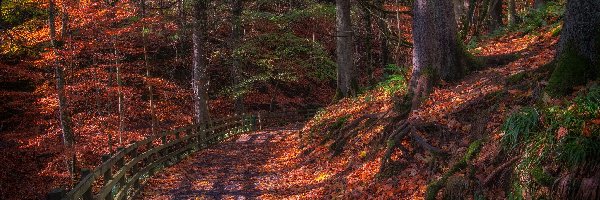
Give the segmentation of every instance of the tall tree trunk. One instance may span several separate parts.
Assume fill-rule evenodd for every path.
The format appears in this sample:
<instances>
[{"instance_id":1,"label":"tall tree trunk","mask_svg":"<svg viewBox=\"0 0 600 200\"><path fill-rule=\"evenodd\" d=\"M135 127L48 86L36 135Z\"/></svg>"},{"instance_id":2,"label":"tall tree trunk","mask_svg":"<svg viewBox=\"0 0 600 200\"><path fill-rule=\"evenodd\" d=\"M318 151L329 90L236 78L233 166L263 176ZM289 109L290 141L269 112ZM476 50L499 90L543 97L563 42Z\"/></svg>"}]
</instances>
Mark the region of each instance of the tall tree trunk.
<instances>
[{"instance_id":1,"label":"tall tree trunk","mask_svg":"<svg viewBox=\"0 0 600 200\"><path fill-rule=\"evenodd\" d=\"M353 34L351 23L350 8L351 10L350 0L336 0L336 24L337 34L336 38L337 66L337 91L336 98L340 99L345 97L356 95L357 85L353 61Z\"/></svg>"},{"instance_id":2,"label":"tall tree trunk","mask_svg":"<svg viewBox=\"0 0 600 200\"><path fill-rule=\"evenodd\" d=\"M142 31L141 29L143 44L143 48L144 64L146 71L146 82L148 90L149 100L149 106L151 118L151 134L154 135L156 134L156 127L157 125L156 120L154 96L153 89L150 79L152 78L150 65L148 63L148 53L147 40L148 40L146 32L146 24L145 20L146 14L146 0L141 0L140 3L141 11L140 15L142 20Z\"/></svg>"},{"instance_id":3,"label":"tall tree trunk","mask_svg":"<svg viewBox=\"0 0 600 200\"><path fill-rule=\"evenodd\" d=\"M491 0L490 3L488 12L490 16L490 30L493 31L497 30L498 29L502 26L502 0Z\"/></svg>"},{"instance_id":4,"label":"tall tree trunk","mask_svg":"<svg viewBox=\"0 0 600 200\"><path fill-rule=\"evenodd\" d=\"M75 168L76 159L74 145L75 145L74 136L71 125L71 117L69 112L67 108L68 107L67 102L65 90L64 71L63 65L61 66L60 62L57 58L54 62L57 94L59 103L59 119L61 128L63 133L62 136L65 147L67 154L66 161L68 170L71 175L72 182L74 181ZM55 16L56 12L54 0L50 0L49 11L49 19L50 39L54 54L58 54L58 47L56 39L56 35Z\"/></svg>"},{"instance_id":5,"label":"tall tree trunk","mask_svg":"<svg viewBox=\"0 0 600 200\"><path fill-rule=\"evenodd\" d=\"M508 24L509 26L513 26L519 23L520 19L518 19L516 8L516 4L515 0L508 0Z\"/></svg>"},{"instance_id":6,"label":"tall tree trunk","mask_svg":"<svg viewBox=\"0 0 600 200\"><path fill-rule=\"evenodd\" d=\"M466 38L470 31L471 26L474 22L475 18L475 12L477 5L477 4L476 0L467 0L469 1L468 10L466 16L463 21L462 33L462 37L465 38Z\"/></svg>"},{"instance_id":7,"label":"tall tree trunk","mask_svg":"<svg viewBox=\"0 0 600 200\"><path fill-rule=\"evenodd\" d=\"M372 40L373 36L372 31L372 16L371 11L368 6L368 5L361 5L362 17L364 28L363 26L364 32L364 38L363 42L364 50L363 60L364 60L363 64L369 77L369 85L372 85L375 80L373 71L374 71L372 51ZM367 4L371 3L370 1L366 1Z\"/></svg>"},{"instance_id":8,"label":"tall tree trunk","mask_svg":"<svg viewBox=\"0 0 600 200\"><path fill-rule=\"evenodd\" d=\"M207 14L208 4L207 0L195 0L194 5L193 41L193 70L192 85L193 93L194 115L194 121L198 124L203 124L209 120L208 105L208 86L206 49L207 37Z\"/></svg>"},{"instance_id":9,"label":"tall tree trunk","mask_svg":"<svg viewBox=\"0 0 600 200\"><path fill-rule=\"evenodd\" d=\"M564 25L561 33L558 51L556 57L557 61L557 65L549 81L548 89L551 95L557 96L569 94L574 86L580 85L591 79L597 79L600 75L600 1L596 0L568 0L566 10L564 17Z\"/></svg>"},{"instance_id":10,"label":"tall tree trunk","mask_svg":"<svg viewBox=\"0 0 600 200\"><path fill-rule=\"evenodd\" d=\"M232 16L231 20L232 26L232 31L230 49L231 47L232 52L239 47L241 43L242 35L242 28L241 17L243 9L243 4L242 0L231 0L232 6ZM238 84L240 84L241 79L240 74L241 63L240 65L240 58L237 56L232 54L232 64L230 70L232 81L235 89ZM234 108L236 113L240 114L244 112L243 95L242 97L241 91L234 91Z\"/></svg>"},{"instance_id":11,"label":"tall tree trunk","mask_svg":"<svg viewBox=\"0 0 600 200\"><path fill-rule=\"evenodd\" d=\"M389 34L389 30L387 26L387 15L385 11L384 4L385 6L385 0L376 0L376 5L379 11L379 16L377 22L377 26L379 27L380 35L381 49L380 60L380 64L383 69L387 68L386 67L390 62L388 38ZM382 78L386 78L387 75L385 69L384 71L384 77Z\"/></svg>"},{"instance_id":12,"label":"tall tree trunk","mask_svg":"<svg viewBox=\"0 0 600 200\"><path fill-rule=\"evenodd\" d=\"M457 80L463 77L467 69L463 61L463 51L460 47L457 35L456 27L456 23L452 9L451 1L414 0L413 9L413 38L414 42L413 55L413 68L410 89L413 96L412 103L413 109L418 107L423 99L428 96L433 86L439 79L447 81L452 81Z\"/></svg>"}]
</instances>

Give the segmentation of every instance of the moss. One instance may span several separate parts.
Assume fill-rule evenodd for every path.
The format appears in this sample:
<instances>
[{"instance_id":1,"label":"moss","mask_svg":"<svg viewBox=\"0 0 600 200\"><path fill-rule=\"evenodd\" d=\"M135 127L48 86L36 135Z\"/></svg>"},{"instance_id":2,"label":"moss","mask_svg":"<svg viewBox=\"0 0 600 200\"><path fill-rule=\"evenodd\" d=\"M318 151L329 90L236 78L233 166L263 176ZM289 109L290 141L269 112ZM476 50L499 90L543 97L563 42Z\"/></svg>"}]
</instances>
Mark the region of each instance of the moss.
<instances>
[{"instance_id":1,"label":"moss","mask_svg":"<svg viewBox=\"0 0 600 200\"><path fill-rule=\"evenodd\" d=\"M530 173L534 180L541 185L546 186L551 186L554 182L555 180L556 179L544 171L541 167L537 166L538 167L533 168Z\"/></svg>"},{"instance_id":2,"label":"moss","mask_svg":"<svg viewBox=\"0 0 600 200\"><path fill-rule=\"evenodd\" d=\"M450 170L443 175L439 180L431 182L427 187L425 197L428 200L432 200L436 199L437 194L441 189L443 185L445 185L449 177L460 171L464 169L468 166L467 162L473 159L479 152L483 143L481 140L476 140L469 145L469 147L462 158L450 168Z\"/></svg>"},{"instance_id":3,"label":"moss","mask_svg":"<svg viewBox=\"0 0 600 200\"><path fill-rule=\"evenodd\" d=\"M554 97L558 97L566 95L572 92L572 87L584 84L595 76L596 70L591 67L591 63L585 58L577 53L573 48L567 48L562 54L560 58L558 59L556 67L551 76L549 80L549 84L546 90L548 94Z\"/></svg>"},{"instance_id":4,"label":"moss","mask_svg":"<svg viewBox=\"0 0 600 200\"><path fill-rule=\"evenodd\" d=\"M506 79L506 85L512 85L518 83L522 81L526 78L527 78L527 74L525 72L521 72L510 76Z\"/></svg>"},{"instance_id":5,"label":"moss","mask_svg":"<svg viewBox=\"0 0 600 200\"><path fill-rule=\"evenodd\" d=\"M481 140L477 140L473 142L472 142L466 152L464 158L465 161L469 161L473 159L479 152L481 149L483 143Z\"/></svg>"},{"instance_id":6,"label":"moss","mask_svg":"<svg viewBox=\"0 0 600 200\"><path fill-rule=\"evenodd\" d=\"M452 176L448 179L446 184L445 187L446 188L443 197L444 200L456 200L465 199L465 197L468 191L469 187L469 181L463 176L457 175L459 176Z\"/></svg>"}]
</instances>

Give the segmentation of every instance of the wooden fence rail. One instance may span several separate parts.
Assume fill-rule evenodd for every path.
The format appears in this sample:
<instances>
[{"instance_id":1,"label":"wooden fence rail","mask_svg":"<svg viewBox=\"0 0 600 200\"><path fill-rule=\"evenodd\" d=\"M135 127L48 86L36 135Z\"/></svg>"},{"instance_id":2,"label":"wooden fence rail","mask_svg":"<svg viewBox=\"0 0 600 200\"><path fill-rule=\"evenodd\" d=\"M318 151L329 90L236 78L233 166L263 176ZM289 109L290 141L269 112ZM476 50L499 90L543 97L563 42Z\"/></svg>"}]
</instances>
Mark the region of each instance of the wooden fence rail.
<instances>
[{"instance_id":1,"label":"wooden fence rail","mask_svg":"<svg viewBox=\"0 0 600 200\"><path fill-rule=\"evenodd\" d=\"M236 115L209 121L207 125L192 125L164 132L149 137L141 141L134 142L124 148L119 148L115 154L102 156L102 164L93 169L81 169L81 180L69 191L62 189L52 190L47 196L47 200L62 200L81 199L85 200L98 199L115 200L130 199L138 193L147 179L165 167L175 164L190 154L222 141L231 136L244 132L258 129L265 125L279 124L283 121L297 121L304 120L313 115L317 110L303 110L277 113L268 113L260 112L253 114Z\"/></svg>"},{"instance_id":2,"label":"wooden fence rail","mask_svg":"<svg viewBox=\"0 0 600 200\"><path fill-rule=\"evenodd\" d=\"M93 170L87 169L81 169L81 180L68 192L61 189L55 189L48 194L47 198L52 200L65 199L81 199L85 200L94 199L129 199L139 192L143 183L156 172L179 161L191 153L220 142L229 137L243 132L252 130L255 126L256 117L252 115L236 115L208 122L208 125L193 125L161 133L131 144L125 148L119 148L114 155L102 155L102 164Z\"/></svg>"}]
</instances>

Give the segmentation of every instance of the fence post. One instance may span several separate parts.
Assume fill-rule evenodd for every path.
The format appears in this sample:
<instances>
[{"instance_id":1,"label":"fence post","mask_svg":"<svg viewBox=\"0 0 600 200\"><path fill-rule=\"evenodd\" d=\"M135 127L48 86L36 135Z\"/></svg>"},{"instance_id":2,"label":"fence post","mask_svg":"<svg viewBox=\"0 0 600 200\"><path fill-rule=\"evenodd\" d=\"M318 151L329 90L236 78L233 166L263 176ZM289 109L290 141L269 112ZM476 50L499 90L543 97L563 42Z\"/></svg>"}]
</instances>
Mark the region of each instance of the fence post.
<instances>
[{"instance_id":1,"label":"fence post","mask_svg":"<svg viewBox=\"0 0 600 200\"><path fill-rule=\"evenodd\" d=\"M122 157L118 160L116 164L117 166L118 171L120 171L124 166L124 157L126 155L123 155L123 157ZM118 183L119 190L123 187L126 174L126 172L119 178ZM124 150L124 148L122 147L118 147L117 150L117 152L120 152Z\"/></svg>"},{"instance_id":2,"label":"fence post","mask_svg":"<svg viewBox=\"0 0 600 200\"><path fill-rule=\"evenodd\" d=\"M138 155L138 144L134 141L132 142L133 147L132 147L133 149L130 156L133 161L134 158L135 160ZM134 163L131 170L132 178L138 173L138 164L140 163ZM131 181L133 181L133 188L137 189L139 186L138 178Z\"/></svg>"},{"instance_id":3,"label":"fence post","mask_svg":"<svg viewBox=\"0 0 600 200\"><path fill-rule=\"evenodd\" d=\"M262 130L262 123L261 112L258 112L258 125L259 129L257 130Z\"/></svg>"},{"instance_id":4,"label":"fence post","mask_svg":"<svg viewBox=\"0 0 600 200\"><path fill-rule=\"evenodd\" d=\"M85 191L82 197L85 200L92 200L93 198L92 190L91 185L89 188L85 189ZM81 180L84 180L87 176L91 174L91 170L86 168L82 168L81 171Z\"/></svg>"},{"instance_id":5,"label":"fence post","mask_svg":"<svg viewBox=\"0 0 600 200\"><path fill-rule=\"evenodd\" d=\"M65 191L63 188L56 188L49 192L46 197L47 200L60 200L64 197L66 192Z\"/></svg>"},{"instance_id":6,"label":"fence post","mask_svg":"<svg viewBox=\"0 0 600 200\"><path fill-rule=\"evenodd\" d=\"M108 185L108 184L112 178L112 165L109 169L104 172L103 176L104 182L104 186ZM110 155L106 154L104 155L102 155L102 162L105 163L110 159ZM109 192L107 196L106 195L106 200L112 200L113 198L112 192Z\"/></svg>"}]
</instances>

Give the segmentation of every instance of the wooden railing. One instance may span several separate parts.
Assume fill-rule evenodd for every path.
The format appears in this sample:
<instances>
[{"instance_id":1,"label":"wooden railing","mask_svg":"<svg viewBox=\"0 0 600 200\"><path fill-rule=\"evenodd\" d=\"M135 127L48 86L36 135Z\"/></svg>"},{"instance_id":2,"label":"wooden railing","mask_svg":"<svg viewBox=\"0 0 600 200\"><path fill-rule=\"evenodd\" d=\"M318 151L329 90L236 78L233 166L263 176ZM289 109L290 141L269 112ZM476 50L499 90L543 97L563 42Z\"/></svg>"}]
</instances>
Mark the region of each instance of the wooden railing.
<instances>
[{"instance_id":1,"label":"wooden railing","mask_svg":"<svg viewBox=\"0 0 600 200\"><path fill-rule=\"evenodd\" d=\"M63 189L55 189L48 194L47 199L53 200L64 199L82 199L86 200L95 199L128 199L135 196L140 190L143 183L156 172L179 161L191 153L220 142L229 137L243 132L253 130L255 126L256 117L252 115L237 115L210 121L207 125L192 125L161 133L131 144L125 148L119 148L115 154L102 156L103 163L93 170L81 169L81 179L68 193Z\"/></svg>"},{"instance_id":2,"label":"wooden railing","mask_svg":"<svg viewBox=\"0 0 600 200\"><path fill-rule=\"evenodd\" d=\"M151 136L141 141L135 142L124 148L119 148L115 154L102 156L102 164L93 170L81 169L81 179L71 190L55 189L48 194L47 199L52 200L62 200L81 199L85 200L98 199L116 200L133 198L142 188L141 187L147 179L165 167L177 163L190 154L222 141L229 137L243 132L260 129L264 126L274 126L286 123L303 121L313 116L317 110L288 111L275 113L261 112L254 114L235 115L209 121L207 125L193 125L169 131L162 132L158 135Z\"/></svg>"}]
</instances>

